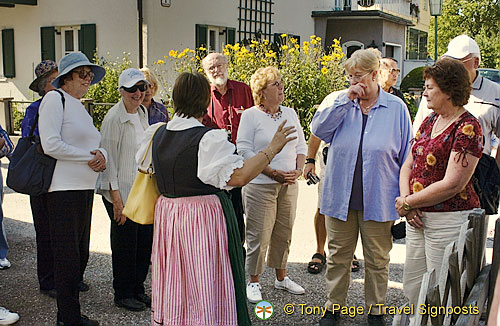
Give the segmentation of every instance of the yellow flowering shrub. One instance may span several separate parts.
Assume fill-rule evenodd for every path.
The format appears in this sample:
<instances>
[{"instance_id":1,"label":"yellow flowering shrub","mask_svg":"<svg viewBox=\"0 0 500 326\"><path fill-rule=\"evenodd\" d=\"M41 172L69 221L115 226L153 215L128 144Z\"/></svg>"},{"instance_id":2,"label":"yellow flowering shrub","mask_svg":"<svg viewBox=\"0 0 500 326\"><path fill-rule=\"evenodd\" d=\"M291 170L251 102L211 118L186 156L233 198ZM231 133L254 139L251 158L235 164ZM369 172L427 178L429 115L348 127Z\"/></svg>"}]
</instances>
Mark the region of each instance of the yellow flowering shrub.
<instances>
[{"instance_id":1,"label":"yellow flowering shrub","mask_svg":"<svg viewBox=\"0 0 500 326\"><path fill-rule=\"evenodd\" d=\"M285 93L285 98L283 105L295 108L307 137L310 133L309 126L315 112L313 106L320 103L327 95L333 91L345 88L346 84L343 75L343 70L341 62L344 57L339 40L333 40L333 44L325 49L321 43L321 38L314 35L300 45L297 39L290 37L286 34L281 34L281 44L271 43L267 40L252 40L245 43L227 44L223 50L228 59L228 73L230 79L241 81L249 84L252 75L259 67L274 66L280 70ZM194 50L186 49L181 52L172 49L167 56L155 62L153 69L163 86L160 90L160 95L166 99L170 99L172 83L176 75L182 72L202 71L201 60L206 54L206 48L199 48Z\"/></svg>"}]
</instances>

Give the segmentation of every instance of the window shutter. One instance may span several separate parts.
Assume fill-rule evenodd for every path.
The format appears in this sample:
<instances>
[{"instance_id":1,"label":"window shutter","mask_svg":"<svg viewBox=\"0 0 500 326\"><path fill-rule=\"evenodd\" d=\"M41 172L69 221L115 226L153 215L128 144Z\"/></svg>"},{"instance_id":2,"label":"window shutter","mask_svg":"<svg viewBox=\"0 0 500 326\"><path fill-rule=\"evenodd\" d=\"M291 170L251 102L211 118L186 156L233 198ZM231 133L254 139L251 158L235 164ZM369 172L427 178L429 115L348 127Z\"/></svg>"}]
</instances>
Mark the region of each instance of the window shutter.
<instances>
[{"instance_id":1,"label":"window shutter","mask_svg":"<svg viewBox=\"0 0 500 326\"><path fill-rule=\"evenodd\" d=\"M14 78L15 76L15 61L14 38L14 29L2 29L2 43L3 65L3 71L5 77Z\"/></svg>"},{"instance_id":2,"label":"window shutter","mask_svg":"<svg viewBox=\"0 0 500 326\"><path fill-rule=\"evenodd\" d=\"M87 56L90 61L93 61L96 50L96 24L82 24L79 35L79 50Z\"/></svg>"},{"instance_id":3,"label":"window shutter","mask_svg":"<svg viewBox=\"0 0 500 326\"><path fill-rule=\"evenodd\" d=\"M234 28L227 27L226 30L226 44L230 44L234 45L235 43L235 35L236 29Z\"/></svg>"},{"instance_id":4,"label":"window shutter","mask_svg":"<svg viewBox=\"0 0 500 326\"><path fill-rule=\"evenodd\" d=\"M195 31L196 45L195 43L196 48L198 48L202 46L205 48L207 48L207 25L202 25L196 24L196 33Z\"/></svg>"},{"instance_id":5,"label":"window shutter","mask_svg":"<svg viewBox=\"0 0 500 326\"><path fill-rule=\"evenodd\" d=\"M55 27L51 26L52 27L42 27L40 28L41 36L41 57L42 61L45 60L49 60L56 61L55 54Z\"/></svg>"}]
</instances>

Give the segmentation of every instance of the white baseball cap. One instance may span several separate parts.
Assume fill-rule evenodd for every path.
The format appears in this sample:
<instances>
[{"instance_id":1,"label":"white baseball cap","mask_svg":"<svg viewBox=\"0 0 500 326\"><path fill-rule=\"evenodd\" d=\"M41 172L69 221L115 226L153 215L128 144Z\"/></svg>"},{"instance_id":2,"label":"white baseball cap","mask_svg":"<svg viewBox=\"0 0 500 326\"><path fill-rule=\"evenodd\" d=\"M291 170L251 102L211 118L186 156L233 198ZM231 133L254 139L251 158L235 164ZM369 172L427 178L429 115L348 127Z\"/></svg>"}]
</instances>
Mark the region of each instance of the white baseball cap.
<instances>
[{"instance_id":1,"label":"white baseball cap","mask_svg":"<svg viewBox=\"0 0 500 326\"><path fill-rule=\"evenodd\" d=\"M480 55L480 50L478 45L473 39L466 35L461 35L456 37L449 42L447 52L443 55L456 59L462 59L470 54L475 54Z\"/></svg>"},{"instance_id":2,"label":"white baseball cap","mask_svg":"<svg viewBox=\"0 0 500 326\"><path fill-rule=\"evenodd\" d=\"M119 89L123 87L128 88L129 88L141 81L143 81L147 84L149 84L144 75L139 69L134 68L130 68L125 70L120 74L118 83L118 87Z\"/></svg>"}]
</instances>

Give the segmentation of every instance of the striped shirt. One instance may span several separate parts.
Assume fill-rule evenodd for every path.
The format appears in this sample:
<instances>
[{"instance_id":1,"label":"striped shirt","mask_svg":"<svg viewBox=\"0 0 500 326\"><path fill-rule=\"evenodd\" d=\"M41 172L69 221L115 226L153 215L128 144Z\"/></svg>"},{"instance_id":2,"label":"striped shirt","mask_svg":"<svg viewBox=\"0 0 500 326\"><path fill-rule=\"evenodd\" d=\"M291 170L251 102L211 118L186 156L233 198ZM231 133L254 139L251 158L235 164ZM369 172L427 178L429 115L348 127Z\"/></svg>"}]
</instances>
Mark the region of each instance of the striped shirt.
<instances>
[{"instance_id":1,"label":"striped shirt","mask_svg":"<svg viewBox=\"0 0 500 326\"><path fill-rule=\"evenodd\" d=\"M101 142L101 147L105 148L108 153L107 169L101 173L97 183L97 193L101 194L110 202L112 202L109 190L119 190L122 198L123 204L125 204L134 181L137 171L137 165L135 160L135 156L138 146L135 128L126 110L123 100L113 106L106 115L102 123L101 130L102 139ZM140 122L145 130L149 126L147 112L141 105L138 110Z\"/></svg>"}]
</instances>

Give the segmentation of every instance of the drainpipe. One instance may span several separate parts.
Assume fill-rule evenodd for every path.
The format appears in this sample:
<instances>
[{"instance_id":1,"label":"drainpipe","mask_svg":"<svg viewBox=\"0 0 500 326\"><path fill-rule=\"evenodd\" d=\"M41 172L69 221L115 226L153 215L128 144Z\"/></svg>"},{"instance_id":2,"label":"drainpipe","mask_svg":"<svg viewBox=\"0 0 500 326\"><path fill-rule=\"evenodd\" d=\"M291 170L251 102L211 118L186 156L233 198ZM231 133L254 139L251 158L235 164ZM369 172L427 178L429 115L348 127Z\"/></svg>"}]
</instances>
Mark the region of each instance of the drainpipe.
<instances>
[{"instance_id":1,"label":"drainpipe","mask_svg":"<svg viewBox=\"0 0 500 326\"><path fill-rule=\"evenodd\" d=\"M138 17L138 21L139 51L139 58L138 62L139 64L139 68L143 68L143 1L141 0L137 0Z\"/></svg>"}]
</instances>

